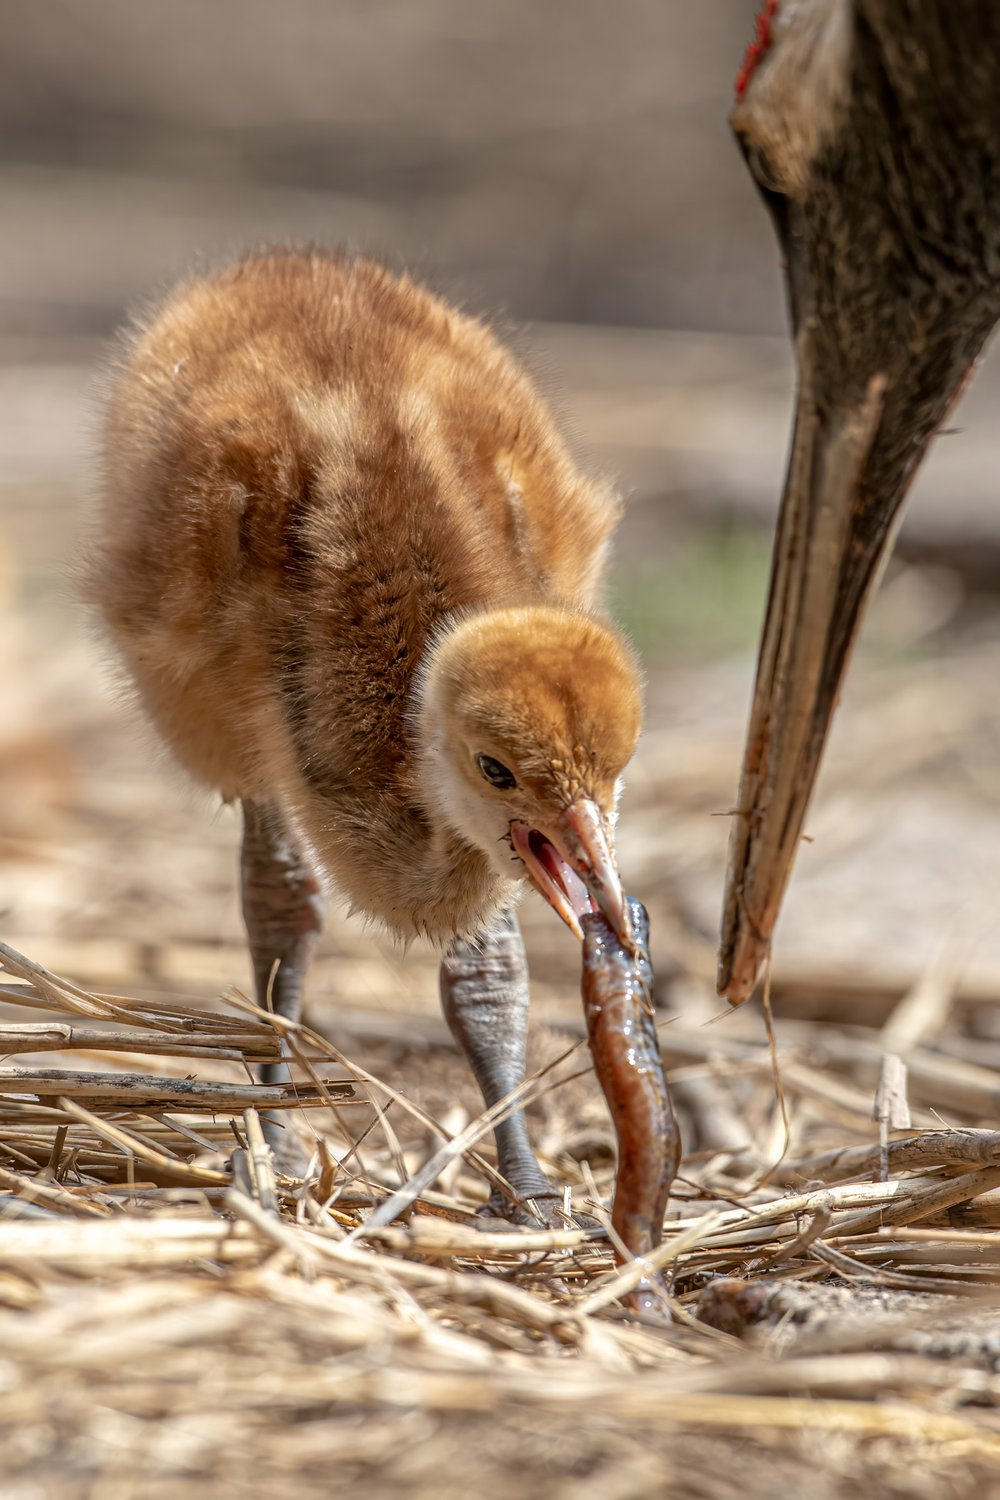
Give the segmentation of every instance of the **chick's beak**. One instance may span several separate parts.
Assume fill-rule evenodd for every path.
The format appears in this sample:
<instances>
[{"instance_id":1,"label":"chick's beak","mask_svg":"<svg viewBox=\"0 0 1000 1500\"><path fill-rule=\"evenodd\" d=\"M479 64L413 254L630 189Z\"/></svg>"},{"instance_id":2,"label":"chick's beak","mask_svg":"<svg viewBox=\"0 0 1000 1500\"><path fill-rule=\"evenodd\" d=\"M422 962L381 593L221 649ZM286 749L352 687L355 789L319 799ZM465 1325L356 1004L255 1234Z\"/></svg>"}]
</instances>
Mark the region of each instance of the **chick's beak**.
<instances>
[{"instance_id":1,"label":"chick's beak","mask_svg":"<svg viewBox=\"0 0 1000 1500\"><path fill-rule=\"evenodd\" d=\"M575 802L543 829L520 822L511 823L512 846L523 862L533 884L571 930L582 942L581 916L600 909L623 944L631 944L631 926L604 814L593 800L584 798Z\"/></svg>"}]
</instances>

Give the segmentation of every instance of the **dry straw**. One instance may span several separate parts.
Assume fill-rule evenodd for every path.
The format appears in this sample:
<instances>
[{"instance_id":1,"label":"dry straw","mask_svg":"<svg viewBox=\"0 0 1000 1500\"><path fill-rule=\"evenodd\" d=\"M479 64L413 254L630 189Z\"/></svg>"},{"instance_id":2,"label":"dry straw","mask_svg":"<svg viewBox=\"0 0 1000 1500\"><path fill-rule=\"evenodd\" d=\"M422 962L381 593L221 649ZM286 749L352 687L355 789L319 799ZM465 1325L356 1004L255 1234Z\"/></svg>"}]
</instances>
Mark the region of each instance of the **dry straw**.
<instances>
[{"instance_id":1,"label":"dry straw","mask_svg":"<svg viewBox=\"0 0 1000 1500\"><path fill-rule=\"evenodd\" d=\"M330 1464L363 1495L406 1484L408 1493L446 1496L518 1482L524 1493L726 1495L717 1466L727 1451L742 1468L745 1495L783 1475L798 1489L831 1453L869 1490L916 1496L927 1473L978 1482L999 1463L1000 1354L1000 1133L977 1124L983 1090L1000 1098L1000 1079L977 1067L964 1121L880 1140L864 1084L879 1077L874 1045L838 1031L819 1040L795 1022L778 1025L777 1046L788 1124L776 1105L767 1045L731 1028L663 1029L680 1096L738 1111L764 1143L788 1135L781 1163L753 1150L689 1152L656 1263L672 1276L674 1323L668 1331L625 1317L619 1300L647 1266L616 1267L601 1229L506 1229L474 1217L495 1181L490 1124L514 1099L451 1133L371 1070L357 1068L317 1033L280 1022L295 1058L295 1081L268 1089L254 1081L253 1065L278 1055L277 1022L239 996L215 1009L91 994L3 946L0 1094L0 1447L13 1480L35 1474L47 1495L158 1493L322 1495ZM575 1208L603 1214L613 1184L611 1163L578 1164L567 1151L575 1121L560 1116L558 1065L529 1078L523 1095L546 1104L547 1152ZM314 1150L309 1171L297 1178L277 1170L260 1132L260 1110L291 1112ZM955 1104L955 1075L919 1044L906 1055L917 1121Z\"/></svg>"}]
</instances>

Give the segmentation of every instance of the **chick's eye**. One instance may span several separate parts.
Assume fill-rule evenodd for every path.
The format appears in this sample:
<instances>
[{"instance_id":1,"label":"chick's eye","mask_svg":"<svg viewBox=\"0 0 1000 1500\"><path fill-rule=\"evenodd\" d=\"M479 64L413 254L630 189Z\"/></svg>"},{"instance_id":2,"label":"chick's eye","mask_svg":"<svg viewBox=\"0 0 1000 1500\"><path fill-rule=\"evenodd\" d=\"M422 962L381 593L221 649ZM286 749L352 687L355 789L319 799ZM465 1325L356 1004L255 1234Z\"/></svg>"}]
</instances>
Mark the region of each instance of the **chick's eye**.
<instances>
[{"instance_id":1,"label":"chick's eye","mask_svg":"<svg viewBox=\"0 0 1000 1500\"><path fill-rule=\"evenodd\" d=\"M476 763L483 777L492 785L500 789L511 789L517 786L516 779L511 771L505 766L492 757L480 754L476 758Z\"/></svg>"}]
</instances>

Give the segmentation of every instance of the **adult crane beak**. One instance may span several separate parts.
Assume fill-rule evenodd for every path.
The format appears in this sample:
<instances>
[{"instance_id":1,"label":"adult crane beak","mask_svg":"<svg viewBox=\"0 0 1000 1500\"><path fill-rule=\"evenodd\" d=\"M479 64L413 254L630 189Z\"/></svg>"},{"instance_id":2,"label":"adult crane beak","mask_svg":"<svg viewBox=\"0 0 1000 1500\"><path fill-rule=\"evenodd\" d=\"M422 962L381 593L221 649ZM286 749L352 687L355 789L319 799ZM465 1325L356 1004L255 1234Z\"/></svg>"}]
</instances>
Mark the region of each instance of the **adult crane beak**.
<instances>
[{"instance_id":1,"label":"adult crane beak","mask_svg":"<svg viewBox=\"0 0 1000 1500\"><path fill-rule=\"evenodd\" d=\"M831 722L864 607L891 546L902 503L932 435L968 379L981 339L958 341L926 371L915 354L908 367L869 375L856 399L830 398L829 353L819 354L816 319L801 320L796 345L799 386L794 433L773 552L771 578L729 856L718 974L718 990L737 1006L752 994L771 940ZM935 355L943 343L926 339ZM817 384L823 384L824 401L816 400Z\"/></svg>"},{"instance_id":2,"label":"adult crane beak","mask_svg":"<svg viewBox=\"0 0 1000 1500\"><path fill-rule=\"evenodd\" d=\"M866 602L890 543L901 494L873 499L862 484L866 466L885 411L886 378L874 374L858 403L822 418L812 398L807 334L799 342L800 391L794 433L773 553L771 579L729 856L718 979L719 991L737 1006L751 995L767 952L793 862L831 720Z\"/></svg>"},{"instance_id":3,"label":"adult crane beak","mask_svg":"<svg viewBox=\"0 0 1000 1500\"><path fill-rule=\"evenodd\" d=\"M778 236L795 344L798 392L794 432L775 542L769 593L729 856L718 978L719 990L735 1005L750 996L769 945L863 607L891 544L901 506L930 440L960 391L1000 313L998 178L1000 151L994 70L1000 27L989 5L974 20L954 7L918 6L920 26L903 36L886 6L766 7L751 64L775 46L755 83L746 72L730 122ZM945 12L950 24L951 72L931 65Z\"/></svg>"},{"instance_id":4,"label":"adult crane beak","mask_svg":"<svg viewBox=\"0 0 1000 1500\"><path fill-rule=\"evenodd\" d=\"M582 942L581 916L600 909L623 944L632 944L631 926L612 847L607 820L594 800L582 798L568 806L559 818L543 829L515 821L510 830L513 847L525 866L529 878L548 903Z\"/></svg>"}]
</instances>

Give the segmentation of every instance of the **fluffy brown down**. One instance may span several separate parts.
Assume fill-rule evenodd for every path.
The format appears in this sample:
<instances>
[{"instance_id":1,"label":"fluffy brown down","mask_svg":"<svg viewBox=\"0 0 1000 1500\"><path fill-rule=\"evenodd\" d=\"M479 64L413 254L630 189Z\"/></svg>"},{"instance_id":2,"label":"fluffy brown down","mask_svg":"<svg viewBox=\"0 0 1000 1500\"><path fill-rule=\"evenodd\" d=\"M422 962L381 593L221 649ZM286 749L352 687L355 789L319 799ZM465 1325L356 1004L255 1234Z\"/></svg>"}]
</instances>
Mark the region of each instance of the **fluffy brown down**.
<instances>
[{"instance_id":1,"label":"fluffy brown down","mask_svg":"<svg viewBox=\"0 0 1000 1500\"><path fill-rule=\"evenodd\" d=\"M579 475L532 383L487 327L372 262L311 251L261 254L178 286L149 322L133 330L114 376L104 434L104 507L88 583L151 718L186 769L226 797L276 801L293 817L333 882L354 905L405 937L421 931L440 941L474 929L511 895L489 859L429 806L414 686L449 640L448 619L525 605L519 624L463 662L473 705L493 693L534 777L534 792L555 809L585 780L613 819L614 785L640 730L639 689L629 648L593 611L619 502L608 489ZM552 656L552 620L561 619L559 650Z\"/></svg>"}]
</instances>

